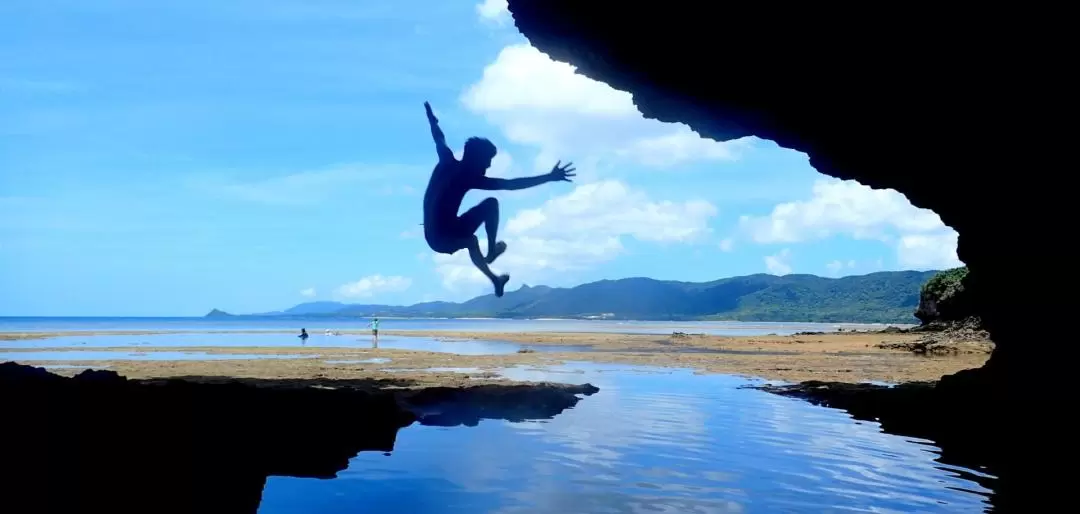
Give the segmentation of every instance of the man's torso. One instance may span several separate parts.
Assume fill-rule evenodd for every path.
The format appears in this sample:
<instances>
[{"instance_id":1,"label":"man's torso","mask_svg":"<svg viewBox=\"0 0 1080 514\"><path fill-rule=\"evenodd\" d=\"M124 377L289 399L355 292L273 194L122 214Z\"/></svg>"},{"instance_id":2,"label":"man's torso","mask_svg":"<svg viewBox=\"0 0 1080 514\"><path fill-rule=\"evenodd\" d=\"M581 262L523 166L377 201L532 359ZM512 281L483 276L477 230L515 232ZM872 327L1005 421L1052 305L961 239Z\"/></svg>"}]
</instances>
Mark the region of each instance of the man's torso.
<instances>
[{"instance_id":1,"label":"man's torso","mask_svg":"<svg viewBox=\"0 0 1080 514\"><path fill-rule=\"evenodd\" d=\"M460 164L457 160L443 160L436 165L428 184L424 200L424 225L426 234L433 230L439 231L456 222L459 209L469 186L461 175Z\"/></svg>"}]
</instances>

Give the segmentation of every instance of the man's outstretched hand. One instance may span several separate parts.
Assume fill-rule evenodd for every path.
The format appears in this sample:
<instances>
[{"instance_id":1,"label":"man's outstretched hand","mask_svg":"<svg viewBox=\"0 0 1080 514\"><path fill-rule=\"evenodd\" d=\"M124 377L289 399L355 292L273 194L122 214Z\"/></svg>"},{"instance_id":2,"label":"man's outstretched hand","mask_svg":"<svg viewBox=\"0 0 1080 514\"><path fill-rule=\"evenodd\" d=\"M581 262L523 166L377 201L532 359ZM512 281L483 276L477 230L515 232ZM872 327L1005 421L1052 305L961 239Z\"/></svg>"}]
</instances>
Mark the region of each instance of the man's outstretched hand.
<instances>
[{"instance_id":1,"label":"man's outstretched hand","mask_svg":"<svg viewBox=\"0 0 1080 514\"><path fill-rule=\"evenodd\" d=\"M424 104L428 120L433 123L437 123L438 121L433 112L429 102L425 101Z\"/></svg>"},{"instance_id":2,"label":"man's outstretched hand","mask_svg":"<svg viewBox=\"0 0 1080 514\"><path fill-rule=\"evenodd\" d=\"M575 168L572 167L572 162L569 162L565 165L560 166L561 161L558 161L550 173L551 181L564 181L571 182L570 177L575 176Z\"/></svg>"}]
</instances>

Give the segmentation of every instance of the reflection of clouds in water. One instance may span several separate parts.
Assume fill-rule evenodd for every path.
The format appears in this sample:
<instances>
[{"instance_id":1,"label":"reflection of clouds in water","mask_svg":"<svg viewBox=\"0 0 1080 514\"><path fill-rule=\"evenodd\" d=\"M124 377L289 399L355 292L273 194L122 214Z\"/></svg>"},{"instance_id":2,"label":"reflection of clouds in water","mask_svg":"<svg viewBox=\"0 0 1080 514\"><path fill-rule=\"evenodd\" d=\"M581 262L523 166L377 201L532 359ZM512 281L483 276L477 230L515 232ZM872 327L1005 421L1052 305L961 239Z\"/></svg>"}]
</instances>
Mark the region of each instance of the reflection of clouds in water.
<instances>
[{"instance_id":1,"label":"reflection of clouds in water","mask_svg":"<svg viewBox=\"0 0 1080 514\"><path fill-rule=\"evenodd\" d=\"M932 472L934 467L946 467L932 461L939 453L930 441L884 434L876 422L857 421L844 411L811 405L804 401L755 391L753 397L758 404L754 411L756 421L764 425L755 430L741 430L742 436L757 443L751 446L767 445L784 454L786 459L801 458L811 464L802 470L778 466L768 470L775 475L776 485L784 490L806 495L840 495L903 502L913 506L941 508L939 502L926 496L924 490L950 486L986 493L990 491L974 483Z\"/></svg>"},{"instance_id":2,"label":"reflection of clouds in water","mask_svg":"<svg viewBox=\"0 0 1080 514\"><path fill-rule=\"evenodd\" d=\"M621 387L627 387L605 373L588 373L570 378L557 368L553 370L514 368L503 371L503 375L514 380L591 383L600 388L599 392L589 397L575 408L564 412L550 423L539 425L516 424L514 428L562 444L568 451L559 452L558 457L584 464L610 467L619 464L620 450L645 445L692 448L707 441L706 416L699 408L699 403L694 398L663 392L661 388L651 392L637 391L625 395ZM662 383L663 375L655 382Z\"/></svg>"},{"instance_id":3,"label":"reflection of clouds in water","mask_svg":"<svg viewBox=\"0 0 1080 514\"><path fill-rule=\"evenodd\" d=\"M601 391L546 424L511 424L518 432L542 438L556 446L532 462L531 479L526 487L509 495L519 503L496 511L502 513L529 512L608 512L623 513L666 512L714 514L744 512L742 506L731 498L742 500L746 495L730 486L730 474L688 469L689 473L666 467L675 459L706 460L709 454L707 420L700 398L665 390L665 379L671 370L643 370L632 383L608 376L606 367L588 366L589 373L568 378L566 371L516 368L503 371L504 376L516 380L592 383ZM649 460L668 460L656 466L643 465ZM567 487L567 481L585 487ZM638 491L627 491L628 486Z\"/></svg>"},{"instance_id":4,"label":"reflection of clouds in water","mask_svg":"<svg viewBox=\"0 0 1080 514\"><path fill-rule=\"evenodd\" d=\"M446 466L446 477L471 491L489 488L509 472L504 468L509 455L519 460L523 454L531 454L528 490L519 494L549 497L564 494L567 479L584 481L594 486L605 482L617 488L626 477L642 471L658 473L656 469L643 469L625 460L622 450L650 446L664 456L663 447L685 451L707 440L706 417L694 403L676 395L638 392L623 394L615 377L572 369L513 368L503 371L502 375L514 380L589 383L599 386L600 392L585 399L576 408L565 411L554 419L519 423L486 421L473 430L488 431L494 424L505 430L454 441L462 458ZM537 441L523 443L520 436Z\"/></svg>"},{"instance_id":5,"label":"reflection of clouds in water","mask_svg":"<svg viewBox=\"0 0 1080 514\"><path fill-rule=\"evenodd\" d=\"M698 498L677 498L644 494L630 495L618 492L596 492L592 493L553 490L534 493L528 491L512 495L521 503L493 511L499 514L508 514L526 512L572 513L599 512L626 514L662 513L735 514L745 512L744 507L735 501Z\"/></svg>"},{"instance_id":6,"label":"reflection of clouds in water","mask_svg":"<svg viewBox=\"0 0 1080 514\"><path fill-rule=\"evenodd\" d=\"M857 425L843 412L757 391L735 389L746 380L716 375L696 376L680 371L639 373L629 366L574 364L553 369L513 369L504 374L516 380L592 383L601 390L551 420L516 423L484 421L474 428L411 427L399 433L394 456L358 457L347 473L363 479L349 494L354 504L377 504L380 497L397 502L451 505L450 510L473 512L613 512L618 513L671 512L736 513L749 507L764 512L852 509L878 511L949 511L977 509L981 499L945 487L979 490L979 486L935 469L929 449L880 432L875 423Z\"/></svg>"}]
</instances>

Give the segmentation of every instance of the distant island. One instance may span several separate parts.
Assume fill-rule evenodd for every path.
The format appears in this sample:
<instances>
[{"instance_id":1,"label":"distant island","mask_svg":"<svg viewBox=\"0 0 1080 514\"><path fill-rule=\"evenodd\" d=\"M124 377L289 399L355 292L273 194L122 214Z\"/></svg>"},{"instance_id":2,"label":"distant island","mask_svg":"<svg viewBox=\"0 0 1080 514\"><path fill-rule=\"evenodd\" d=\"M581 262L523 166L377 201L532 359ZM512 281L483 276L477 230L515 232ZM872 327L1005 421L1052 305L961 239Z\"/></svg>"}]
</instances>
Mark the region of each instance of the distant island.
<instances>
[{"instance_id":1,"label":"distant island","mask_svg":"<svg viewBox=\"0 0 1080 514\"><path fill-rule=\"evenodd\" d=\"M217 309L212 309L208 314L203 317L211 318L230 317L234 317L234 315L228 313Z\"/></svg>"},{"instance_id":2,"label":"distant island","mask_svg":"<svg viewBox=\"0 0 1080 514\"><path fill-rule=\"evenodd\" d=\"M445 302L428 302L405 306L354 304L326 301L303 303L280 312L236 315L214 309L206 317L372 317L454 318L477 317L521 319L536 318L690 321L709 320L793 322L920 323L915 314L923 287L939 271L896 271L838 278L801 274L779 276L763 274L727 278L700 283L634 278L598 281L569 288L526 285L499 298L490 293L461 303Z\"/></svg>"}]
</instances>

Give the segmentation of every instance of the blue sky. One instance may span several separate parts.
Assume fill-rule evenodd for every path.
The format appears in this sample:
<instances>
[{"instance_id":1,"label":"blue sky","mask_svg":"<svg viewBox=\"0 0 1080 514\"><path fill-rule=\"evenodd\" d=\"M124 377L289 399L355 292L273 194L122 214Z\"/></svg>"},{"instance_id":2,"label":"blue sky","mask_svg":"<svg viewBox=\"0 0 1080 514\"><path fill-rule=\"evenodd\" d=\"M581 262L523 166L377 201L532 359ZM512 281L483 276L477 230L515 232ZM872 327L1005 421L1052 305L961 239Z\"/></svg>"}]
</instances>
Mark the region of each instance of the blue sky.
<instances>
[{"instance_id":1,"label":"blue sky","mask_svg":"<svg viewBox=\"0 0 1080 514\"><path fill-rule=\"evenodd\" d=\"M936 269L957 265L954 234L934 213L912 207L902 195L825 177L809 166L807 156L754 137L722 144L701 138L684 126L642 119L629 95L583 77L534 49L516 32L500 1L370 3L345 1L251 0L149 3L136 0L10 0L0 4L0 288L0 315L200 315L213 307L235 312L272 311L311 299L392 304L463 299L491 291L464 255L442 256L429 252L420 233L422 193L435 158L422 104L431 101L456 152L469 135L489 136L501 151L489 174L506 177L544 173L559 159L577 163L578 179L524 191L495 193L502 206L502 227L509 249L494 268L511 274L510 290L524 283L562 286L627 275L696 281L761 272L838 276L896 269ZM491 193L473 192L466 199L466 208Z\"/></svg>"}]
</instances>

